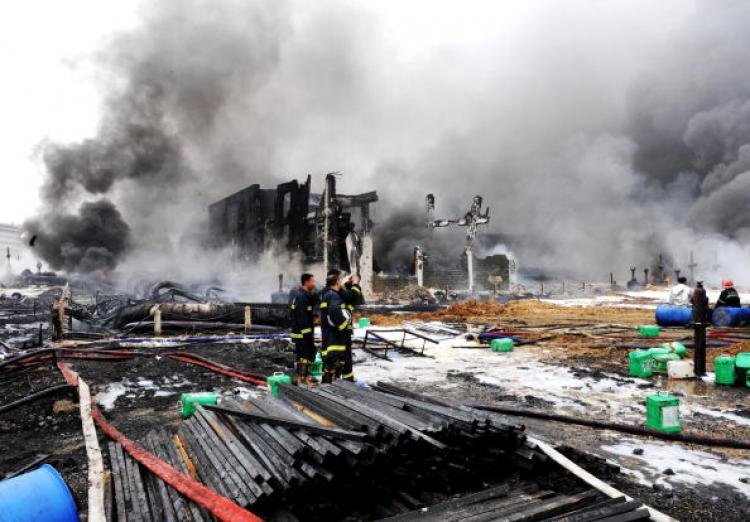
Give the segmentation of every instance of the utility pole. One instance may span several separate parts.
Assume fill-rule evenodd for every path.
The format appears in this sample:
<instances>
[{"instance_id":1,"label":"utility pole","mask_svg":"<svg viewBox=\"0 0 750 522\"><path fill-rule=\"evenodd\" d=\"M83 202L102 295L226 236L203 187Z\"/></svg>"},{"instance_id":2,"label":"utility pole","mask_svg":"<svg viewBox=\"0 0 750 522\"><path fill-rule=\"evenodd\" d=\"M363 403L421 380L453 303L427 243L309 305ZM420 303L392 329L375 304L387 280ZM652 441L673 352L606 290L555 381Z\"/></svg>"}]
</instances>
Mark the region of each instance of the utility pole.
<instances>
[{"instance_id":1,"label":"utility pole","mask_svg":"<svg viewBox=\"0 0 750 522\"><path fill-rule=\"evenodd\" d=\"M663 283L664 281L664 269L665 267L663 262L663 258L662 254L659 254L659 263L658 267L659 271L659 283Z\"/></svg>"}]
</instances>

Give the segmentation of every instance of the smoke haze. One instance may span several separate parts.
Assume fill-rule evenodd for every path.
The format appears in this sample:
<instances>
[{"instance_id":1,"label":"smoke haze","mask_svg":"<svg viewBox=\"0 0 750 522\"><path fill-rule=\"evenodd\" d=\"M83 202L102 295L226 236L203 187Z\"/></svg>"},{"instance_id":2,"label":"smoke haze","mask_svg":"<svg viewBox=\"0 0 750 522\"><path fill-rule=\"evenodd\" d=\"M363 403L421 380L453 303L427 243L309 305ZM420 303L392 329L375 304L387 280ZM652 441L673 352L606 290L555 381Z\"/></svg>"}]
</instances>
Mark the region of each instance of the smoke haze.
<instances>
[{"instance_id":1,"label":"smoke haze","mask_svg":"<svg viewBox=\"0 0 750 522\"><path fill-rule=\"evenodd\" d=\"M424 241L423 195L435 193L438 217L453 217L467 209L474 194L481 194L491 210L488 231L520 239L510 246L520 263L563 276L605 280L611 270L624 280L631 265L645 266L662 253L685 271L689 250L695 250L699 274L710 277L715 269L750 285L746 263L750 233L750 71L745 64L750 50L750 5L740 1L652 2L510 2L500 10L494 2L469 2L454 16L436 16L448 8L424 3L421 11L384 2L382 12L358 2L170 0L143 4L140 28L117 36L96 55L107 100L99 134L79 144L47 144L42 155L49 175L43 193L45 212L26 225L39 236L38 251L53 267L82 272L112 267L132 268L156 253L169 261L164 270L178 270L185 237L199 235L205 226L208 204L253 182L268 186L313 172L314 189L320 191L324 172L342 171L341 192L379 191L375 220L380 223L380 238L392 246L379 264L397 270L410 260L414 244ZM438 231L437 248L453 246L460 255L460 232ZM411 30L422 37L403 38Z\"/></svg>"}]
</instances>

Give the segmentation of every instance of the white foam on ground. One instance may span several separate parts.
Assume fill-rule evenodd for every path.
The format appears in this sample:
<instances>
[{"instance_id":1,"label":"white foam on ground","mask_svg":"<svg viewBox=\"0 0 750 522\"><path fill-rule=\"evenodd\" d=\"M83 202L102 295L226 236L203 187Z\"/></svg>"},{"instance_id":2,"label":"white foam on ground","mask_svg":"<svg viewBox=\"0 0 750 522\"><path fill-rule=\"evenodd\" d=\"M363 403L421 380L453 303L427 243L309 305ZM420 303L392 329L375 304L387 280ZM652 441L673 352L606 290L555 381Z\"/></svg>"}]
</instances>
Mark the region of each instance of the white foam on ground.
<instances>
[{"instance_id":1,"label":"white foam on ground","mask_svg":"<svg viewBox=\"0 0 750 522\"><path fill-rule=\"evenodd\" d=\"M127 393L128 389L122 382L115 382L107 385L104 391L96 394L96 402L106 410L112 410L117 399Z\"/></svg>"},{"instance_id":2,"label":"white foam on ground","mask_svg":"<svg viewBox=\"0 0 750 522\"><path fill-rule=\"evenodd\" d=\"M718 411L700 406L694 405L687 405L686 410L693 413L698 413L730 421L743 426L750 426L750 418L745 417L723 410Z\"/></svg>"},{"instance_id":3,"label":"white foam on ground","mask_svg":"<svg viewBox=\"0 0 750 522\"><path fill-rule=\"evenodd\" d=\"M710 452L686 449L683 445L657 442L644 442L633 439L627 439L619 443L602 446L601 449L617 457L618 462L625 460L623 468L645 485L650 486L655 483L677 487L681 484L694 485L706 485L717 484L729 486L750 498L750 484L743 483L740 479L750 479L750 460L741 460L727 459ZM638 471L628 468L628 462L637 463L640 469ZM643 449L643 455L634 455L633 450L637 448ZM662 472L668 468L674 471L675 475L666 475Z\"/></svg>"},{"instance_id":4,"label":"white foam on ground","mask_svg":"<svg viewBox=\"0 0 750 522\"><path fill-rule=\"evenodd\" d=\"M650 392L637 387L649 381L635 378L606 378L597 379L585 376L576 376L569 368L545 363L538 361L538 354L519 348L512 352L504 353L493 352L488 348L453 348L454 345L465 345L466 341L461 336L435 345L428 344L425 353L435 358L426 358L411 356L400 356L396 350L389 350L390 362L378 359L356 350L357 357L366 359L355 366L355 377L366 382L379 381L432 383L440 387L455 383L446 382L448 372L472 374L479 382L500 387L503 393L511 393L520 397L530 395L555 404L555 410L578 413L585 411L615 420L626 418L642 420L645 396ZM421 342L410 344L414 348L421 349Z\"/></svg>"}]
</instances>

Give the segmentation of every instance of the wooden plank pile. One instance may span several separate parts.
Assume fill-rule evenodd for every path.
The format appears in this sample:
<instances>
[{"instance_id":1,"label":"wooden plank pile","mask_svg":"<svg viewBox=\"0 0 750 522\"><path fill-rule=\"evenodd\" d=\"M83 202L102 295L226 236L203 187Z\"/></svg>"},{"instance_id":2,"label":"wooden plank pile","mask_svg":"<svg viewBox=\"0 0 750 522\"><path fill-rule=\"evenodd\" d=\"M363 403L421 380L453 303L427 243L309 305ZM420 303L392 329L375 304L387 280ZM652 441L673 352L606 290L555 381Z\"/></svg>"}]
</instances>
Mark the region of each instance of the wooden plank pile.
<instances>
[{"instance_id":1,"label":"wooden plank pile","mask_svg":"<svg viewBox=\"0 0 750 522\"><path fill-rule=\"evenodd\" d=\"M365 390L345 380L312 389L282 385L279 399L269 395L244 401L224 399L220 406L198 406L196 414L183 422L176 434L171 436L162 428L154 430L146 438L144 446L171 465L264 518L292 520L371 520L403 514L408 518L412 511L497 484L505 485L449 504L463 513L473 510L516 507L522 512L545 514L570 511L602 500L579 487L568 496L548 489L551 468L562 474L541 452L526 444L522 428L498 422L491 414L461 406L454 406L383 383ZM109 451L114 480L113 509L117 520L211 520L207 514L132 461L117 444L110 444ZM529 483L540 473L545 476L545 490ZM511 482L522 489L509 490Z\"/></svg>"},{"instance_id":2,"label":"wooden plank pile","mask_svg":"<svg viewBox=\"0 0 750 522\"><path fill-rule=\"evenodd\" d=\"M612 498L604 498L596 489L570 495L558 494L549 490L544 490L533 484L511 490L507 485L503 485L447 501L425 508L383 519L383 522L437 522L470 521L475 522L496 521L517 522L542 520L560 522L585 522L594 521L625 522L649 519L649 511L636 501L627 501L624 497Z\"/></svg>"}]
</instances>

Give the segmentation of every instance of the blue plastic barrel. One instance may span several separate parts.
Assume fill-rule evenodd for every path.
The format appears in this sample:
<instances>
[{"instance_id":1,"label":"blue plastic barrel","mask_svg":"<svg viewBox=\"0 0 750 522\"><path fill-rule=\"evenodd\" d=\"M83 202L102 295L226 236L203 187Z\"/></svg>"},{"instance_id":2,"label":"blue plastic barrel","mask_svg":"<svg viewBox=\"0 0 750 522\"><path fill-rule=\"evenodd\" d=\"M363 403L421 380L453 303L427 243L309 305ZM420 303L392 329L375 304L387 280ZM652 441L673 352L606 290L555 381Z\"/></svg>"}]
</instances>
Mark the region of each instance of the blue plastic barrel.
<instances>
[{"instance_id":1,"label":"blue plastic barrel","mask_svg":"<svg viewBox=\"0 0 750 522\"><path fill-rule=\"evenodd\" d=\"M712 319L712 323L716 326L728 327L743 326L750 323L750 308L744 307L717 307L713 312Z\"/></svg>"},{"instance_id":2,"label":"blue plastic barrel","mask_svg":"<svg viewBox=\"0 0 750 522\"><path fill-rule=\"evenodd\" d=\"M32 471L0 482L0 522L79 522L76 506L70 491L65 482L56 469L46 463Z\"/></svg>"},{"instance_id":3,"label":"blue plastic barrel","mask_svg":"<svg viewBox=\"0 0 750 522\"><path fill-rule=\"evenodd\" d=\"M657 324L661 326L686 326L691 322L692 314L692 306L678 306L666 304L662 304L656 307L655 317Z\"/></svg>"}]
</instances>

